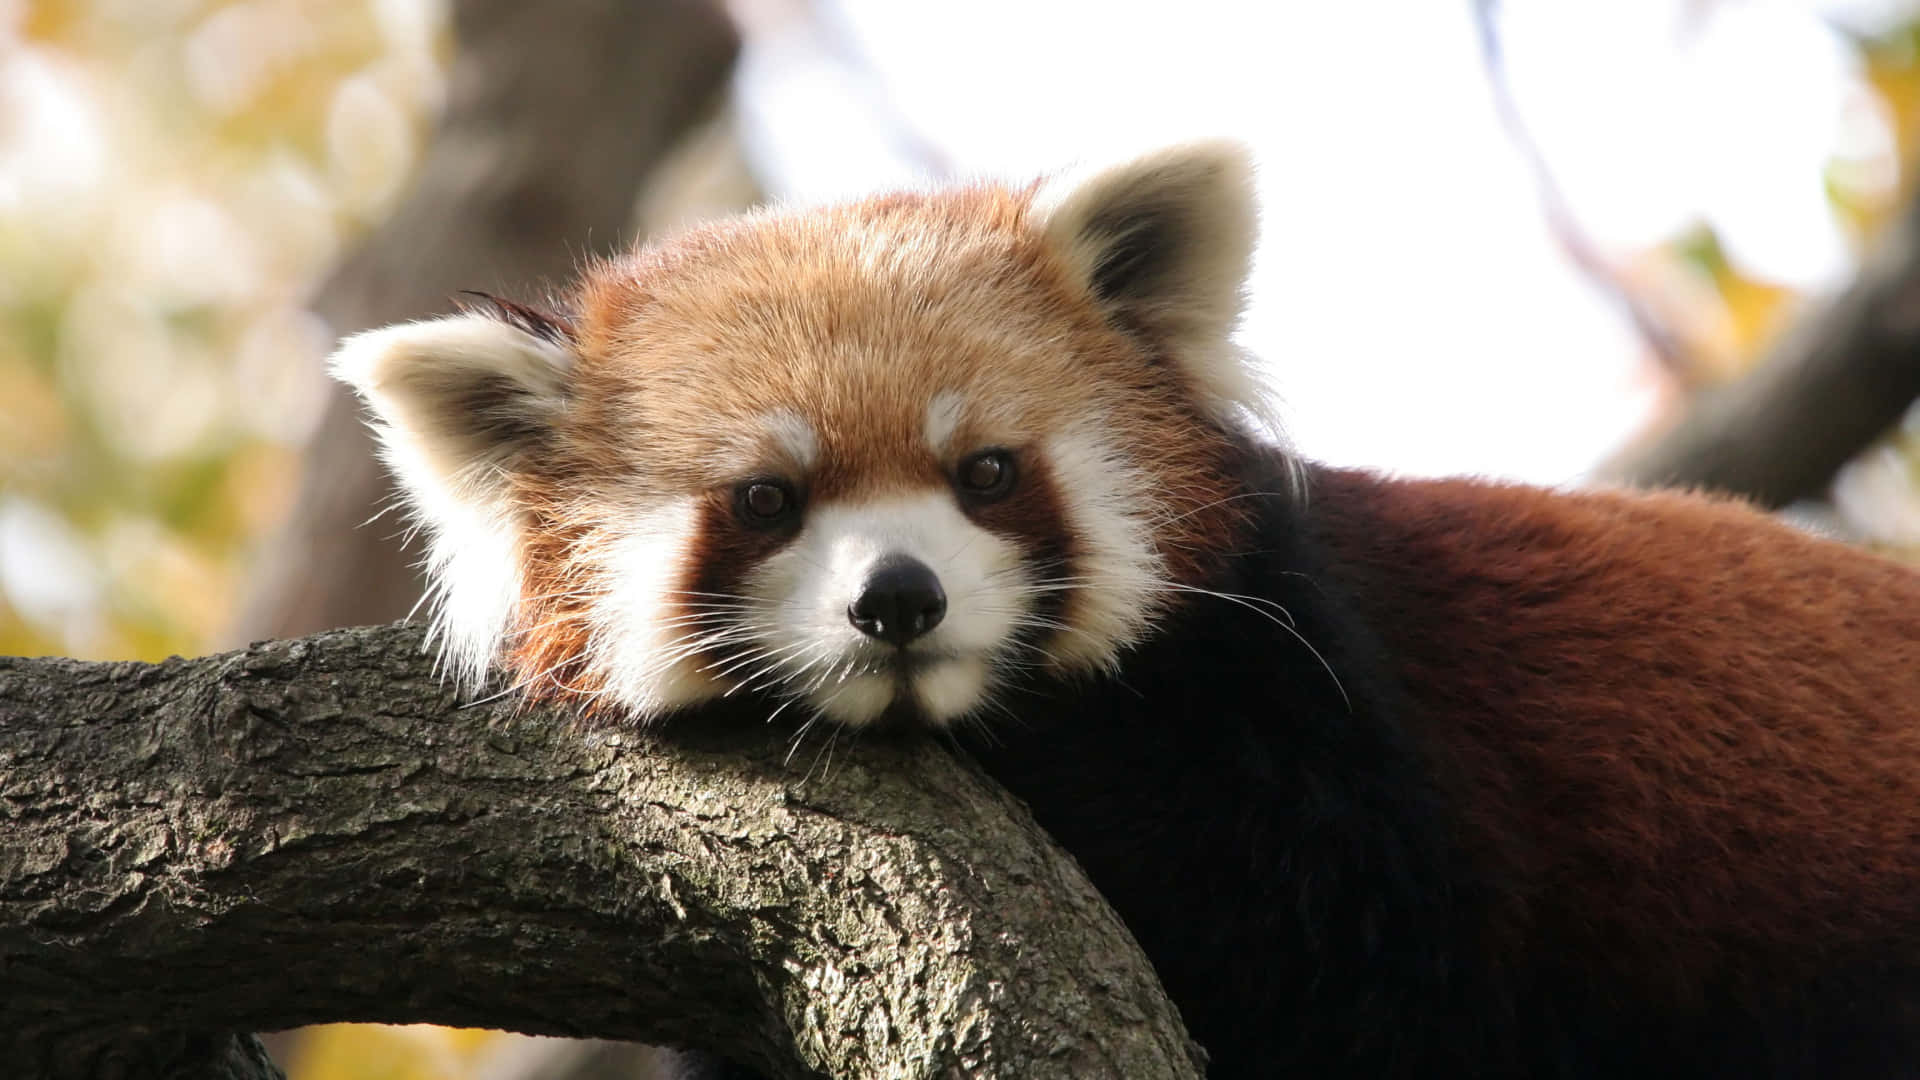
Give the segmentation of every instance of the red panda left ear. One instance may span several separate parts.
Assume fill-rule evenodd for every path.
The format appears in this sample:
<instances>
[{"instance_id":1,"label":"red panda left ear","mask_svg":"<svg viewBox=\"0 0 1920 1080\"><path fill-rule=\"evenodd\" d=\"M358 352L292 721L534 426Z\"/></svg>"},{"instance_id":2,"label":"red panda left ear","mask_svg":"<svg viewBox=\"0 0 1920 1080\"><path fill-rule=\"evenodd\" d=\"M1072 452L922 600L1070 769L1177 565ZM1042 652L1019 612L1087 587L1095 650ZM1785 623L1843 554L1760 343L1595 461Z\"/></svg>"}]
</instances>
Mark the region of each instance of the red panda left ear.
<instances>
[{"instance_id":1,"label":"red panda left ear","mask_svg":"<svg viewBox=\"0 0 1920 1080\"><path fill-rule=\"evenodd\" d=\"M1071 173L1043 182L1033 197L1031 216L1049 247L1119 326L1147 337L1180 364L1216 412L1231 413L1238 406L1258 408L1252 379L1238 350L1229 341L1243 308L1243 293L1258 229L1250 155L1244 146L1225 139L1181 144L1095 171Z\"/></svg>"},{"instance_id":2,"label":"red panda left ear","mask_svg":"<svg viewBox=\"0 0 1920 1080\"><path fill-rule=\"evenodd\" d=\"M522 510L515 503L511 476L532 465L551 444L565 412L576 348L563 326L530 310L487 299L488 309L368 331L344 340L329 362L333 375L353 387L371 408L381 452L412 511L428 536L427 568L434 609L434 636L463 682L478 686L514 613L519 591L518 564Z\"/></svg>"}]
</instances>

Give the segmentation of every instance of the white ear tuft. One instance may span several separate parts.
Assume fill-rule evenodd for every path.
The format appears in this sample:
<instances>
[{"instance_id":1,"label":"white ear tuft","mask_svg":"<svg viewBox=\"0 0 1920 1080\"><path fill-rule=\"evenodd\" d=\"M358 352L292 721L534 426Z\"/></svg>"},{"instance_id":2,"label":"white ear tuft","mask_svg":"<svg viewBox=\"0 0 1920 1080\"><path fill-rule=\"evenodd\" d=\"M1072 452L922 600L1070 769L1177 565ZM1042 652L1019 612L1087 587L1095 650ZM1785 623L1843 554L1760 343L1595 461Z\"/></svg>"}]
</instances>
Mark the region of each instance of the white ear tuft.
<instances>
[{"instance_id":1,"label":"white ear tuft","mask_svg":"<svg viewBox=\"0 0 1920 1080\"><path fill-rule=\"evenodd\" d=\"M1032 215L1050 247L1117 324L1160 345L1189 376L1211 409L1224 418L1243 409L1264 410L1240 352L1229 343L1243 307L1243 292L1258 231L1250 156L1244 146L1228 140L1205 140L1165 148L1116 165L1070 173L1044 182L1034 196Z\"/></svg>"},{"instance_id":2,"label":"white ear tuft","mask_svg":"<svg viewBox=\"0 0 1920 1080\"><path fill-rule=\"evenodd\" d=\"M521 513L514 503L507 476L547 443L564 406L574 351L557 324L474 312L432 320L400 324L355 335L342 343L329 362L333 375L354 388L372 409L381 453L428 539L427 565L435 635L445 660L465 686L481 685L518 601Z\"/></svg>"}]
</instances>

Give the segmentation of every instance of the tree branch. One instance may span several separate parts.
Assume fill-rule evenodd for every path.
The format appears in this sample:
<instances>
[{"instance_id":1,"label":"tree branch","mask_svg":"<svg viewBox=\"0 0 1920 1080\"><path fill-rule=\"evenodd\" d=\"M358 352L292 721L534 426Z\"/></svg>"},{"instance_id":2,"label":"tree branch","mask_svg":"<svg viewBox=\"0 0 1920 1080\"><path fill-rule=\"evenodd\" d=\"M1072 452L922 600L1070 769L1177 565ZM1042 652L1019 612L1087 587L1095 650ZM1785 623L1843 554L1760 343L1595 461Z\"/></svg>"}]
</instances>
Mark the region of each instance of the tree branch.
<instances>
[{"instance_id":1,"label":"tree branch","mask_svg":"<svg viewBox=\"0 0 1920 1080\"><path fill-rule=\"evenodd\" d=\"M736 1055L776 1076L1197 1077L1197 1056L1141 953L1094 890L1011 798L959 757L928 741L857 740L805 775L765 724L686 724L668 740L580 725L555 711L514 715L505 701L462 707L434 676L415 629L382 627L342 631L161 665L0 658L0 1029L10 1071L91 1076L124 1047L198 1039L244 1057L246 1044L217 1034L344 1020L436 1023L695 1045Z\"/></svg>"},{"instance_id":2,"label":"tree branch","mask_svg":"<svg viewBox=\"0 0 1920 1080\"><path fill-rule=\"evenodd\" d=\"M1778 341L1752 372L1737 381L1697 392L1681 415L1601 467L1600 478L1638 485L1702 487L1741 494L1771 508L1823 492L1840 467L1893 427L1920 395L1920 199L1915 199L1888 230L1846 291L1796 325Z\"/></svg>"}]
</instances>

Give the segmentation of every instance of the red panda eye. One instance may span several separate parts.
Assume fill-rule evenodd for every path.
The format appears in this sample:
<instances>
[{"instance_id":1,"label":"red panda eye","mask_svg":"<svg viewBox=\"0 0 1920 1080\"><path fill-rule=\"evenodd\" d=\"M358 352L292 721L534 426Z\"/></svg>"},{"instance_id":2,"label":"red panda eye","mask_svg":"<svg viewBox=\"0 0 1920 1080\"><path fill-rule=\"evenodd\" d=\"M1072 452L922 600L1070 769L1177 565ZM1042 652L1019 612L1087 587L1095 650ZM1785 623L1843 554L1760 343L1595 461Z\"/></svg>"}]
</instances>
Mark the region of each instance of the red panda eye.
<instances>
[{"instance_id":1,"label":"red panda eye","mask_svg":"<svg viewBox=\"0 0 1920 1080\"><path fill-rule=\"evenodd\" d=\"M738 488L736 494L736 508L739 515L748 525L763 527L779 523L788 517L798 503L790 486L781 481L761 479L747 482Z\"/></svg>"},{"instance_id":2,"label":"red panda eye","mask_svg":"<svg viewBox=\"0 0 1920 1080\"><path fill-rule=\"evenodd\" d=\"M1012 453L1001 449L981 451L964 460L957 471L957 483L964 494L977 501L988 501L1003 497L1012 490L1016 472Z\"/></svg>"}]
</instances>

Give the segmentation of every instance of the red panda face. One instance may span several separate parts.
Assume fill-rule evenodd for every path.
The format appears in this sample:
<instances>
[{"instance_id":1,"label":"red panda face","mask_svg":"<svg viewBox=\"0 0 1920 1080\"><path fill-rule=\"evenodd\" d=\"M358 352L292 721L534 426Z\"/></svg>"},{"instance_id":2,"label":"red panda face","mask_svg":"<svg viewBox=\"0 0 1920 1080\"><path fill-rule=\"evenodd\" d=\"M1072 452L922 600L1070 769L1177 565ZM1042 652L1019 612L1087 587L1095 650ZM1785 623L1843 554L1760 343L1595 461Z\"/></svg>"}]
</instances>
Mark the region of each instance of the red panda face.
<instances>
[{"instance_id":1,"label":"red panda face","mask_svg":"<svg viewBox=\"0 0 1920 1080\"><path fill-rule=\"evenodd\" d=\"M1236 149L1207 145L1178 149L1048 189L981 187L726 222L588 273L565 330L513 308L379 331L344 345L334 367L373 403L386 455L430 530L442 649L470 677L503 657L528 689L643 718L742 690L764 693L849 725L894 716L943 725L990 710L995 688L1027 670L1069 674L1111 666L1213 557L1230 549L1235 525L1229 460L1241 411L1253 404L1230 334L1252 236L1245 164Z\"/></svg>"}]
</instances>

